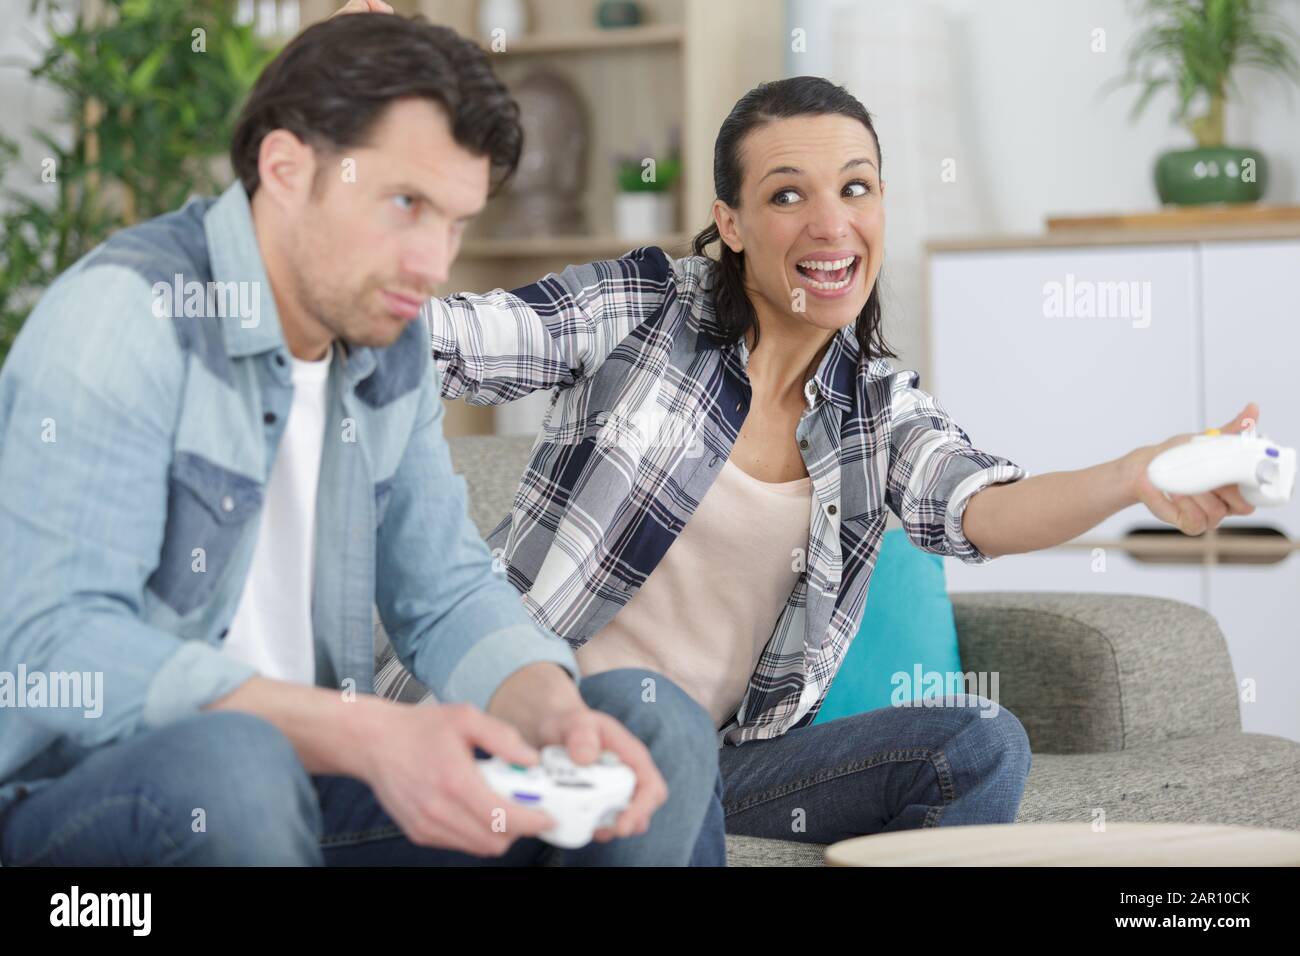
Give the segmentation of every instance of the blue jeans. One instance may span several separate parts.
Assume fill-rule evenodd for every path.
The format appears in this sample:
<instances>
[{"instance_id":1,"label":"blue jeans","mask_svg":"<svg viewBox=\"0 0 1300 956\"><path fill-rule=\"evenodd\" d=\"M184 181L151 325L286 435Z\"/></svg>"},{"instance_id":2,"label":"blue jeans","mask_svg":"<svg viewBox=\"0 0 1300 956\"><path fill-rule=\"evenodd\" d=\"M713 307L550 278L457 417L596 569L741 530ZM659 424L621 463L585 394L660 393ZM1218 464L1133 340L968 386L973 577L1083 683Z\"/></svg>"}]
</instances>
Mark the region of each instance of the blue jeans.
<instances>
[{"instance_id":1,"label":"blue jeans","mask_svg":"<svg viewBox=\"0 0 1300 956\"><path fill-rule=\"evenodd\" d=\"M616 717L648 747L671 792L645 834L561 851L536 838L519 838L502 857L483 857L412 844L380 805L365 782L349 777L307 774L287 738L272 724L254 715L230 711L206 712L96 750L53 783L30 792L0 817L0 863L7 865L536 865L686 865L693 857L717 772L716 732L706 711L667 678L649 671L626 668L582 678L580 688L587 705ZM712 864L722 862L721 833L694 854ZM642 679L655 679L655 701L642 702Z\"/></svg>"},{"instance_id":2,"label":"blue jeans","mask_svg":"<svg viewBox=\"0 0 1300 956\"><path fill-rule=\"evenodd\" d=\"M1021 723L1010 711L998 706L995 716L988 699L968 694L960 707L955 697L945 697L943 707L889 707L791 730L780 737L725 746L719 753L719 770L713 798L692 865L705 865L717 857L719 824L725 820L726 833L826 844L857 836L922 827L1012 823L1015 819L1031 763L1030 744Z\"/></svg>"}]
</instances>

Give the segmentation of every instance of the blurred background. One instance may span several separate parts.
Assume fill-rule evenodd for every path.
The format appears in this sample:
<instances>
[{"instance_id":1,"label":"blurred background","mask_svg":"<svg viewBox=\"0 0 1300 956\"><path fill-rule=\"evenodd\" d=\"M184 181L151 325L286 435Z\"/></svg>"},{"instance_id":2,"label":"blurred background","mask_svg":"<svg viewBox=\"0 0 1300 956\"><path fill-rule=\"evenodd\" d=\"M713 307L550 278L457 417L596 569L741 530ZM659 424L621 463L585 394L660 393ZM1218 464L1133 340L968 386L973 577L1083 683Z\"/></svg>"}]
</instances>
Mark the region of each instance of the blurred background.
<instances>
[{"instance_id":1,"label":"blurred background","mask_svg":"<svg viewBox=\"0 0 1300 956\"><path fill-rule=\"evenodd\" d=\"M447 291L515 288L554 270L653 243L685 256L691 236L710 221L713 137L735 100L760 81L787 75L820 74L846 86L871 111L881 140L887 221L883 290L885 338L981 448L1007 456L1035 473L1089 466L1178 433L1222 425L1253 399L1261 408L1260 432L1288 445L1300 444L1300 65L1300 0L409 0L393 4L479 38L522 105L528 148L516 180L471 230ZM89 0L61 3L0 0L0 358L42 287L115 228L177 207L192 193L217 193L231 178L223 153L241 98L269 56L298 31L342 5L321 0ZM1284 682L1300 672L1300 499L1189 539L1130 507L1069 546L973 568L948 560L949 590L1093 590L1163 595L1210 609L1226 631L1237 670ZM550 400L542 394L496 409L448 403L447 434L534 434ZM1283 690L1244 712L1245 729L1300 738L1300 694Z\"/></svg>"}]
</instances>

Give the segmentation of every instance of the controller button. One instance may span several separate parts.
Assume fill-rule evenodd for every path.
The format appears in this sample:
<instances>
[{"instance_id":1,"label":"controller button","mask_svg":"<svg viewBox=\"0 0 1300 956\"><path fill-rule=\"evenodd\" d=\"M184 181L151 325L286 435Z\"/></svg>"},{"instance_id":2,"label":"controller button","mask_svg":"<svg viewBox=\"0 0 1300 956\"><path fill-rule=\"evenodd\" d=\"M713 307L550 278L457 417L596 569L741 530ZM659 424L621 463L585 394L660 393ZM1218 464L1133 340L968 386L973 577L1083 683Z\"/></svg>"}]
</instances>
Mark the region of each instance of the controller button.
<instances>
[{"instance_id":1,"label":"controller button","mask_svg":"<svg viewBox=\"0 0 1300 956\"><path fill-rule=\"evenodd\" d=\"M1270 457L1279 457L1279 449L1275 448L1268 448L1265 453Z\"/></svg>"},{"instance_id":2,"label":"controller button","mask_svg":"<svg viewBox=\"0 0 1300 956\"><path fill-rule=\"evenodd\" d=\"M1203 434L1211 436L1216 436L1220 434L1220 430L1217 428L1209 428Z\"/></svg>"},{"instance_id":3,"label":"controller button","mask_svg":"<svg viewBox=\"0 0 1300 956\"><path fill-rule=\"evenodd\" d=\"M511 795L512 799L520 802L533 803L541 801L541 795L521 792L513 792Z\"/></svg>"}]
</instances>

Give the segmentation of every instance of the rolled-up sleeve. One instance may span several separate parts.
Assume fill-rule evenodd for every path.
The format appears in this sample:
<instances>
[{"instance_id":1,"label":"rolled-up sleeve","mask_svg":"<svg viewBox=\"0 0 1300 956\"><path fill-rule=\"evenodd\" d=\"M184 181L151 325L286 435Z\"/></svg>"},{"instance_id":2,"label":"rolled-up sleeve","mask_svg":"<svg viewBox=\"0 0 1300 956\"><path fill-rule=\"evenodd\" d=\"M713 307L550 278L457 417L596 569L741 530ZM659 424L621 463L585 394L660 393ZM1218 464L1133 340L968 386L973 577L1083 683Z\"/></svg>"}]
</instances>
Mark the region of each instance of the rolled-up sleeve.
<instances>
[{"instance_id":1,"label":"rolled-up sleeve","mask_svg":"<svg viewBox=\"0 0 1300 956\"><path fill-rule=\"evenodd\" d=\"M675 278L671 258L656 246L635 249L619 258L569 266L527 285L509 291L498 289L483 294L459 293L427 302L422 312L429 326L432 354L440 373L443 398L463 398L468 404L489 405L510 402L539 389L566 388L591 375L621 340L662 305Z\"/></svg>"},{"instance_id":2,"label":"rolled-up sleeve","mask_svg":"<svg viewBox=\"0 0 1300 956\"><path fill-rule=\"evenodd\" d=\"M917 387L920 375L912 369L894 374L892 386L887 503L898 516L912 544L928 552L957 558L968 564L982 564L994 559L978 550L962 532L963 514L973 494L992 484L1017 481L1029 475L1028 471L1007 458L974 448L966 432L955 422L936 398Z\"/></svg>"}]
</instances>

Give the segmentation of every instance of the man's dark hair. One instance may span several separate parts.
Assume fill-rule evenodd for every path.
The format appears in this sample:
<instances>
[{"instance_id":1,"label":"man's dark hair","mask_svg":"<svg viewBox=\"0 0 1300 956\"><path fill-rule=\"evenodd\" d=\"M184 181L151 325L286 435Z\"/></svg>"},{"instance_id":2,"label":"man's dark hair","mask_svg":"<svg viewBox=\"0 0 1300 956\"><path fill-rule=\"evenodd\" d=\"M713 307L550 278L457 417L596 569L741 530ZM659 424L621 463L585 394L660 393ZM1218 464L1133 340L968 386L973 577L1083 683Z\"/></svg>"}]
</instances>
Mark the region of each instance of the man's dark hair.
<instances>
[{"instance_id":1,"label":"man's dark hair","mask_svg":"<svg viewBox=\"0 0 1300 956\"><path fill-rule=\"evenodd\" d=\"M289 43L261 73L237 121L230 149L233 167L250 198L259 186L258 157L262 138L275 129L286 129L315 148L331 154L365 143L383 110L400 97L424 97L443 106L456 142L470 153L490 158L492 193L511 177L519 160L523 135L515 101L489 65L487 54L476 44L446 27L432 24L420 16L408 18L392 14L364 13L336 16L309 27Z\"/></svg>"}]
</instances>

